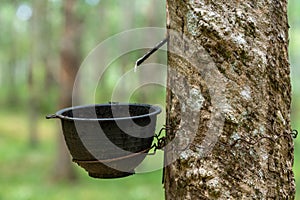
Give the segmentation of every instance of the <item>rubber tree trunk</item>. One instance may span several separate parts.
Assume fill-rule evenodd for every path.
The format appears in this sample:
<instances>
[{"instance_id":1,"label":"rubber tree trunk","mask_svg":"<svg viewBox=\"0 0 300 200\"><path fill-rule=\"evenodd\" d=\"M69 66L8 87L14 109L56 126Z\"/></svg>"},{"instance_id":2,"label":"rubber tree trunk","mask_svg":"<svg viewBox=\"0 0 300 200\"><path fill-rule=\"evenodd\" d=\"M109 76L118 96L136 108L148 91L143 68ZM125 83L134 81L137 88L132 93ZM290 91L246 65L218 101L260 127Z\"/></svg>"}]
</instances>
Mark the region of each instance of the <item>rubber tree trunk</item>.
<instances>
[{"instance_id":1,"label":"rubber tree trunk","mask_svg":"<svg viewBox=\"0 0 300 200\"><path fill-rule=\"evenodd\" d=\"M47 35L46 26L48 25L48 21L46 17L47 13L47 8L48 6L47 1L34 0L33 3L33 9L34 11L30 26L32 33L31 48L31 52L30 63L28 73L28 90L30 94L28 99L28 103L29 135L29 142L30 146L34 147L38 145L39 141L39 137L37 127L38 113L40 113L40 103L42 99L42 94L41 96L42 90L41 83L37 78L42 69L46 68L46 64L45 60L49 54L47 45L45 45Z\"/></svg>"},{"instance_id":2,"label":"rubber tree trunk","mask_svg":"<svg viewBox=\"0 0 300 200\"><path fill-rule=\"evenodd\" d=\"M79 48L81 32L81 23L75 14L75 0L66 0L63 5L65 24L62 39L61 49L60 56L61 63L60 74L60 82L61 86L60 93L60 101L59 105L60 109L63 108L72 106L72 97L73 85L75 80L76 74L79 68L80 64L80 48ZM76 177L70 159L70 155L68 151L64 140L61 133L59 133L58 142L58 152L57 159L55 165L55 172L54 177L58 179L67 179L72 180Z\"/></svg>"},{"instance_id":3,"label":"rubber tree trunk","mask_svg":"<svg viewBox=\"0 0 300 200\"><path fill-rule=\"evenodd\" d=\"M164 182L166 199L295 199L295 186L292 168L293 164L293 141L291 136L290 117L291 92L290 77L290 71L288 59L288 38L287 1L269 0L253 0L235 1L221 0L217 1L207 0L167 0L167 26L169 36L167 110L167 124L169 129L167 135L169 142L165 150L165 159Z\"/></svg>"}]
</instances>

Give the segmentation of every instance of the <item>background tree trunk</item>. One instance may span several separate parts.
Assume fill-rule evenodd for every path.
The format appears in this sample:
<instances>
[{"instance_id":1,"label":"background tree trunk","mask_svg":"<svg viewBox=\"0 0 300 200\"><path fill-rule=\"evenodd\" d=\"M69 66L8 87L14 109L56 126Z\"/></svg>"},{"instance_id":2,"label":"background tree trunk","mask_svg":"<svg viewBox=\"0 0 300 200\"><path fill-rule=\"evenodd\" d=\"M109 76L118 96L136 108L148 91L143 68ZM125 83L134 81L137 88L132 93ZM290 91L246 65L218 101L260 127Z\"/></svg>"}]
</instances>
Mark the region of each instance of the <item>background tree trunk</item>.
<instances>
[{"instance_id":1,"label":"background tree trunk","mask_svg":"<svg viewBox=\"0 0 300 200\"><path fill-rule=\"evenodd\" d=\"M8 106L14 106L18 104L19 103L19 99L17 95L16 96L17 92L16 75L15 77L16 72L18 56L17 42L13 39L16 38L16 33L12 26L11 28L10 26L9 32L8 30L9 38L6 40L9 40L10 43L9 48L10 53L8 55L8 61L7 66L4 72L6 75L4 78L6 83L8 83L7 86L9 87L6 100ZM14 6L15 4L16 6L16 2L12 2Z\"/></svg>"},{"instance_id":2,"label":"background tree trunk","mask_svg":"<svg viewBox=\"0 0 300 200\"><path fill-rule=\"evenodd\" d=\"M48 24L47 15L47 1L34 0L33 3L33 9L34 11L33 18L30 25L32 30L33 38L34 38L31 42L31 53L29 70L28 75L28 90L30 94L28 99L29 129L29 142L32 147L35 147L38 143L39 138L38 137L37 123L40 111L41 110L42 90L40 78L39 78L41 70L38 69L45 69L47 64L46 59L49 54L48 50L49 48L47 44L47 28Z\"/></svg>"},{"instance_id":3,"label":"background tree trunk","mask_svg":"<svg viewBox=\"0 0 300 200\"><path fill-rule=\"evenodd\" d=\"M167 134L170 139L177 140L168 146L166 153L165 185L166 199L295 199L295 186L292 168L293 164L293 141L290 134L290 109L291 99L290 70L288 60L288 38L287 1L270 0L266 1L261 0L255 1L246 0L242 1L223 0L217 1L185 1L167 0L167 23L170 40L169 45L168 63L169 67L167 103L167 123L172 129Z\"/></svg>"},{"instance_id":4,"label":"background tree trunk","mask_svg":"<svg viewBox=\"0 0 300 200\"><path fill-rule=\"evenodd\" d=\"M64 32L63 33L61 45L61 51L60 60L61 58L60 83L61 87L60 92L60 100L59 107L63 108L72 106L72 97L73 85L75 80L76 74L80 66L80 49L78 45L80 45L81 28L81 24L79 20L75 14L75 0L66 0L63 5L65 20ZM61 133L59 133L58 142L58 151L57 160L55 166L55 178L62 179L68 179L73 180L75 177L75 175L72 164L70 161L70 155L68 151L64 140Z\"/></svg>"}]
</instances>

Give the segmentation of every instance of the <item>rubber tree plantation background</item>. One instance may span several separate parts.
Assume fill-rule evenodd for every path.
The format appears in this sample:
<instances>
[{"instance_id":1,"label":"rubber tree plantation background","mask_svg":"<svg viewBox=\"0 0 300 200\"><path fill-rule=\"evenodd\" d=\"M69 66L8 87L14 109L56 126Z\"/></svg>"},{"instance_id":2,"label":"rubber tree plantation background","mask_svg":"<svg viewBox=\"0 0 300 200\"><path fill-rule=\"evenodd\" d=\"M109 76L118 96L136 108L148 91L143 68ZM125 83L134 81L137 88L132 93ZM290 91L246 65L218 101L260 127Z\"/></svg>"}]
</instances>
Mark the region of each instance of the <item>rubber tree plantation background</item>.
<instances>
[{"instance_id":1,"label":"rubber tree plantation background","mask_svg":"<svg viewBox=\"0 0 300 200\"><path fill-rule=\"evenodd\" d=\"M166 3L162 0L63 0L1 0L0 8L0 132L0 199L20 200L57 199L63 200L100 199L148 200L159 199L164 199L164 191L162 183L162 169L157 169L147 173L139 174L121 179L109 180L91 179L85 171L72 163L61 137L60 126L58 122L45 120L45 116L71 104L70 99L75 75L80 65L91 50L104 40L120 32L136 28L153 27L166 28ZM300 130L300 12L300 0L289 0L289 16L290 32L289 56L291 65L292 95L292 128ZM113 61L101 80L101 84L98 88L100 92L95 93L95 102L100 103L107 103L119 78L134 67L134 63L145 51L132 51ZM165 88L149 85L142 88L132 95L129 101L165 105ZM295 141L295 153L294 170L297 186L296 199L300 200L300 144L299 136ZM149 62L166 64L166 52L160 51L151 57ZM164 115L158 120L157 131L165 122ZM115 46L111 45L106 52L115 52ZM143 165L147 169L147 162Z\"/></svg>"}]
</instances>

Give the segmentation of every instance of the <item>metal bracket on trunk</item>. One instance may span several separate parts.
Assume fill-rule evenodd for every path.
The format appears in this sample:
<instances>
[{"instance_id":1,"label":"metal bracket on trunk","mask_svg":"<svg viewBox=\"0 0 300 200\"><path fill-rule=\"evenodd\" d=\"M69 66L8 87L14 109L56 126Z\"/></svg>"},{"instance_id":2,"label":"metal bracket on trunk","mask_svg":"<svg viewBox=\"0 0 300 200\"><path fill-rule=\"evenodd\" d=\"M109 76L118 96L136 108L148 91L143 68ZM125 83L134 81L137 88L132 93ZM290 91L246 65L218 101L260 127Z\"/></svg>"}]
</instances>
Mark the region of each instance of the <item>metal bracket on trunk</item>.
<instances>
[{"instance_id":1,"label":"metal bracket on trunk","mask_svg":"<svg viewBox=\"0 0 300 200\"><path fill-rule=\"evenodd\" d=\"M297 130L293 130L291 133L292 137L295 139L296 139L298 135L298 131Z\"/></svg>"}]
</instances>

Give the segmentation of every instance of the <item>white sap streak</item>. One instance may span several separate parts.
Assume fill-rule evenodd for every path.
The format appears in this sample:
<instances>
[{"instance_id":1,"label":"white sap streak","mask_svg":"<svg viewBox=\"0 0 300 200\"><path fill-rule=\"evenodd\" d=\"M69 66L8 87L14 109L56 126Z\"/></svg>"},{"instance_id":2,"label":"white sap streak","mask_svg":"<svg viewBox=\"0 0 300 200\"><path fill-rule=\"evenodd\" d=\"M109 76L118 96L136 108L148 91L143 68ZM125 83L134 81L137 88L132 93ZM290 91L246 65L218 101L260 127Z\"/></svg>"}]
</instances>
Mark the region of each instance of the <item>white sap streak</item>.
<instances>
[{"instance_id":1,"label":"white sap streak","mask_svg":"<svg viewBox=\"0 0 300 200\"><path fill-rule=\"evenodd\" d=\"M137 67L138 69L137 63L135 63L134 70L135 74L137 71Z\"/></svg>"}]
</instances>

